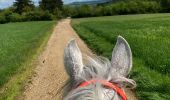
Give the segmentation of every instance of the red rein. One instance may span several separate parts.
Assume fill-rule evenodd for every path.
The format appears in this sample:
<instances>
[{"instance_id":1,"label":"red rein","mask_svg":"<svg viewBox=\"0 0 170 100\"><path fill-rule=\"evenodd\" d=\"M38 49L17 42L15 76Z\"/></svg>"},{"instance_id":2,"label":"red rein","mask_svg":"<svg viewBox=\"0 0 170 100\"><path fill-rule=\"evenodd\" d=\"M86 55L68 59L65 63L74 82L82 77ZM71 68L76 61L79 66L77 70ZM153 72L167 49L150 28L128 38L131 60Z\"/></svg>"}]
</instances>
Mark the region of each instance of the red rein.
<instances>
[{"instance_id":1,"label":"red rein","mask_svg":"<svg viewBox=\"0 0 170 100\"><path fill-rule=\"evenodd\" d=\"M79 88L87 86L90 84L96 84L98 82L102 84L102 85L112 89L117 92L117 93L121 98L122 96L122 100L127 100L127 98L125 94L121 89L122 88L120 88L116 85L115 85L112 83L105 80L88 80L90 81L86 81L80 84L78 87Z\"/></svg>"}]
</instances>

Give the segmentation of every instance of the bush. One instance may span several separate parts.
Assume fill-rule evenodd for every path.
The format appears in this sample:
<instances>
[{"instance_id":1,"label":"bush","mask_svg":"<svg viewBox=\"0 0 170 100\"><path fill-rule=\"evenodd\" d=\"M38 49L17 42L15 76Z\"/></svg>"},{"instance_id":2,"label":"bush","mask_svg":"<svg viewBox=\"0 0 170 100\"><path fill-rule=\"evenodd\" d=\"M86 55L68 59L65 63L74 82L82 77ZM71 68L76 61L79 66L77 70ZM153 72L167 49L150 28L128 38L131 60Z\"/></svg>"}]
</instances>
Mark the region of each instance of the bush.
<instances>
[{"instance_id":1,"label":"bush","mask_svg":"<svg viewBox=\"0 0 170 100\"><path fill-rule=\"evenodd\" d=\"M1 12L0 15L0 24L3 24L9 22L14 22L29 21L40 21L51 20L53 19L53 15L51 14L47 11L38 11L40 10L30 12L24 13L21 15L17 13L13 13L13 12L9 10L5 10Z\"/></svg>"},{"instance_id":2,"label":"bush","mask_svg":"<svg viewBox=\"0 0 170 100\"><path fill-rule=\"evenodd\" d=\"M55 17L55 18L59 18L60 19L64 17L63 14L63 13L60 9L56 8L53 13Z\"/></svg>"},{"instance_id":3,"label":"bush","mask_svg":"<svg viewBox=\"0 0 170 100\"><path fill-rule=\"evenodd\" d=\"M33 12L29 12L24 14L26 22L27 21L41 21L48 20L52 20L53 18L52 13L51 15L48 11L42 12L44 11L31 11Z\"/></svg>"},{"instance_id":4,"label":"bush","mask_svg":"<svg viewBox=\"0 0 170 100\"><path fill-rule=\"evenodd\" d=\"M66 17L76 16L77 14L76 7L74 7L66 5L66 6L63 7L63 12L64 12L63 16Z\"/></svg>"},{"instance_id":5,"label":"bush","mask_svg":"<svg viewBox=\"0 0 170 100\"><path fill-rule=\"evenodd\" d=\"M20 22L24 20L22 16L17 13L10 13L12 14L8 15L8 18L9 22Z\"/></svg>"},{"instance_id":6,"label":"bush","mask_svg":"<svg viewBox=\"0 0 170 100\"><path fill-rule=\"evenodd\" d=\"M7 21L4 15L1 14L0 17L0 24L3 24L7 22Z\"/></svg>"},{"instance_id":7,"label":"bush","mask_svg":"<svg viewBox=\"0 0 170 100\"><path fill-rule=\"evenodd\" d=\"M94 13L91 15L96 16L102 16L103 15L102 11L103 13L103 7L102 6L98 6L96 7L98 8L94 9Z\"/></svg>"},{"instance_id":8,"label":"bush","mask_svg":"<svg viewBox=\"0 0 170 100\"><path fill-rule=\"evenodd\" d=\"M4 16L6 20L6 22L10 22L10 17L9 17L12 13L12 11L8 9L5 10L1 13L3 17Z\"/></svg>"},{"instance_id":9,"label":"bush","mask_svg":"<svg viewBox=\"0 0 170 100\"><path fill-rule=\"evenodd\" d=\"M169 13L170 11L170 0L161 0L160 4L161 2L162 11L161 12Z\"/></svg>"},{"instance_id":10,"label":"bush","mask_svg":"<svg viewBox=\"0 0 170 100\"><path fill-rule=\"evenodd\" d=\"M111 6L107 6L103 7L104 8L100 11L102 11L102 15L107 16L113 15L112 14L112 10Z\"/></svg>"},{"instance_id":11,"label":"bush","mask_svg":"<svg viewBox=\"0 0 170 100\"><path fill-rule=\"evenodd\" d=\"M0 15L0 23L3 24L9 22L18 22L23 21L23 17L20 15L16 13L13 13L13 11L9 9L6 9L2 11Z\"/></svg>"},{"instance_id":12,"label":"bush","mask_svg":"<svg viewBox=\"0 0 170 100\"><path fill-rule=\"evenodd\" d=\"M42 13L41 20L53 20L53 15L48 11L46 11Z\"/></svg>"}]
</instances>

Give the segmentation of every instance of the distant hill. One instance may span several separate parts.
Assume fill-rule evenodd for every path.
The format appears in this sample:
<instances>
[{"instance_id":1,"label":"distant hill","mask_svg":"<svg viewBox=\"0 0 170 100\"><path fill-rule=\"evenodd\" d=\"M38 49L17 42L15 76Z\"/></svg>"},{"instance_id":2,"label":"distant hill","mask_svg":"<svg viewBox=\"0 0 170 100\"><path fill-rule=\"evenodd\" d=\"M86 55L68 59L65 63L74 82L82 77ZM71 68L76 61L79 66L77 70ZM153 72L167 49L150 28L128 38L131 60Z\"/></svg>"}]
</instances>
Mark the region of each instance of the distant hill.
<instances>
[{"instance_id":1,"label":"distant hill","mask_svg":"<svg viewBox=\"0 0 170 100\"><path fill-rule=\"evenodd\" d=\"M86 5L84 4L89 5L93 5L105 3L112 2L112 0L96 0L92 1L87 1L77 2L73 2L68 5L76 5L74 6L79 5Z\"/></svg>"}]
</instances>

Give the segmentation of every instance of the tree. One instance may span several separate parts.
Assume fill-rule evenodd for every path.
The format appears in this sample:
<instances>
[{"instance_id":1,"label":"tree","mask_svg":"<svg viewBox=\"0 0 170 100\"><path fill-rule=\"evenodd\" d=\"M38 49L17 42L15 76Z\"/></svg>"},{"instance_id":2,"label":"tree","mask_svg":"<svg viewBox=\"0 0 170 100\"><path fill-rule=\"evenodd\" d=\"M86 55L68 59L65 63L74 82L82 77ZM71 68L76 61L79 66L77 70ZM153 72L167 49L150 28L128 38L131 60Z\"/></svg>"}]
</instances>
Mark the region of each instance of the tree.
<instances>
[{"instance_id":1,"label":"tree","mask_svg":"<svg viewBox=\"0 0 170 100\"><path fill-rule=\"evenodd\" d=\"M42 0L38 3L40 4L40 8L44 10L47 10L51 13L55 13L53 12L57 9L61 10L63 5L63 4L62 0Z\"/></svg>"},{"instance_id":2,"label":"tree","mask_svg":"<svg viewBox=\"0 0 170 100\"><path fill-rule=\"evenodd\" d=\"M162 11L165 12L170 12L170 0L161 0Z\"/></svg>"},{"instance_id":3,"label":"tree","mask_svg":"<svg viewBox=\"0 0 170 100\"><path fill-rule=\"evenodd\" d=\"M19 13L20 14L24 13L22 12L27 12L32 10L34 7L34 5L32 1L30 0L15 0L14 4L13 4L15 8L15 12Z\"/></svg>"}]
</instances>

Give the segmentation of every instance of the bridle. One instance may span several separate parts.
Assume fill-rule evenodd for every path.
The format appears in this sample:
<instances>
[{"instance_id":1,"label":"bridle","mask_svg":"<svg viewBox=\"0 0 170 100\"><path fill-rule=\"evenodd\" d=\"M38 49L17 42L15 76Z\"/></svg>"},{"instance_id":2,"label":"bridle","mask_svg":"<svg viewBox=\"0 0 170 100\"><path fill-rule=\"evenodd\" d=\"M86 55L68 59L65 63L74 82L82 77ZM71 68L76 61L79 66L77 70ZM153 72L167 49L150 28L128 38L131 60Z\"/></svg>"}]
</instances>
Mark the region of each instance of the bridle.
<instances>
[{"instance_id":1,"label":"bridle","mask_svg":"<svg viewBox=\"0 0 170 100\"><path fill-rule=\"evenodd\" d=\"M99 80L91 79L93 80L89 80L84 82L79 85L78 84L78 88L85 87L91 84L101 83L103 86L108 88L112 89L117 92L117 93L122 99L123 100L127 100L127 98L124 92L121 88L114 84L108 81L104 80Z\"/></svg>"}]
</instances>

